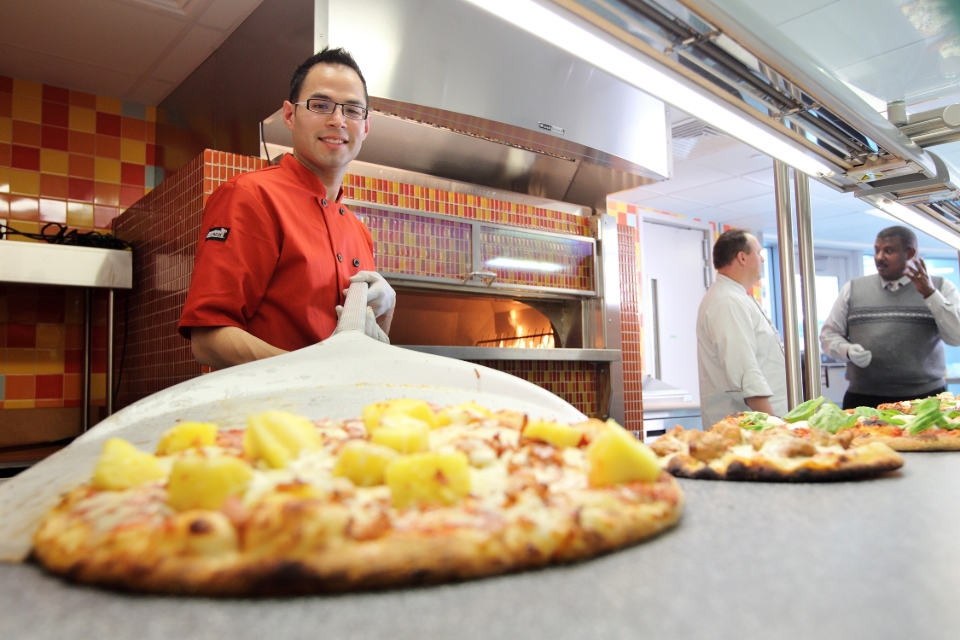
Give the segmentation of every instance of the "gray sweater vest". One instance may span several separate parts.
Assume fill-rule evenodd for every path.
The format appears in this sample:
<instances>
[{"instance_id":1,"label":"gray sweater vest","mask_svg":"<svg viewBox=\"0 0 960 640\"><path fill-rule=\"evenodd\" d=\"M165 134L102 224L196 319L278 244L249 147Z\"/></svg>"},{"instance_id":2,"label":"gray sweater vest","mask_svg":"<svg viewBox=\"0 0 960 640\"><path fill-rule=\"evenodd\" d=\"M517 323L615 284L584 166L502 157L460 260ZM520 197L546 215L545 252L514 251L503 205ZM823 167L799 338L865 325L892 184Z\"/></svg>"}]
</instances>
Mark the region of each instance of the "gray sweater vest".
<instances>
[{"instance_id":1,"label":"gray sweater vest","mask_svg":"<svg viewBox=\"0 0 960 640\"><path fill-rule=\"evenodd\" d=\"M912 284L903 285L895 292L885 289L878 274L854 279L851 283L850 299L847 318L849 342L859 344L873 353L869 367L861 368L851 363L847 363L846 374L850 391L867 395L924 397L926 393L943 386L946 369L944 347L934 318L920 294ZM932 277L936 290L942 287L943 278Z\"/></svg>"}]
</instances>

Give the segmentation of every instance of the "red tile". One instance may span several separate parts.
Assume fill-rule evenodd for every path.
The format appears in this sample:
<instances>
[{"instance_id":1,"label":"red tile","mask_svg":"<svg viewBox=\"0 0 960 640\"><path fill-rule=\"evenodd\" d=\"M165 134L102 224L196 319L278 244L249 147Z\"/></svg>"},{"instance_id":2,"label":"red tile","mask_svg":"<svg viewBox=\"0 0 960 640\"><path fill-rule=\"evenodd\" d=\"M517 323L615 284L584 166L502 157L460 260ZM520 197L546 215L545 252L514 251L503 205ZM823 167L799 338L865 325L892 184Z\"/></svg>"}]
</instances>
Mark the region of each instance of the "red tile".
<instances>
[{"instance_id":1,"label":"red tile","mask_svg":"<svg viewBox=\"0 0 960 640\"><path fill-rule=\"evenodd\" d=\"M69 197L68 188L68 178L61 176L49 174L41 174L40 179L40 197L61 199L65 200Z\"/></svg>"},{"instance_id":2,"label":"red tile","mask_svg":"<svg viewBox=\"0 0 960 640\"><path fill-rule=\"evenodd\" d=\"M143 165L128 163L121 163L121 184L140 187L142 196L142 191L145 181L145 168Z\"/></svg>"},{"instance_id":3,"label":"red tile","mask_svg":"<svg viewBox=\"0 0 960 640\"><path fill-rule=\"evenodd\" d=\"M43 148L67 151L69 147L69 130L61 127L44 124L42 127L41 144Z\"/></svg>"},{"instance_id":4,"label":"red tile","mask_svg":"<svg viewBox=\"0 0 960 640\"><path fill-rule=\"evenodd\" d=\"M11 165L13 168L33 171L40 171L40 152L39 148L27 147L15 144L12 148Z\"/></svg>"},{"instance_id":5,"label":"red tile","mask_svg":"<svg viewBox=\"0 0 960 640\"><path fill-rule=\"evenodd\" d=\"M66 104L48 101L45 100L42 104L42 124L66 128L69 127L69 106Z\"/></svg>"},{"instance_id":6,"label":"red tile","mask_svg":"<svg viewBox=\"0 0 960 640\"><path fill-rule=\"evenodd\" d=\"M81 400L77 399L65 399L63 402L63 407L79 407L81 404Z\"/></svg>"},{"instance_id":7,"label":"red tile","mask_svg":"<svg viewBox=\"0 0 960 640\"><path fill-rule=\"evenodd\" d=\"M62 324L65 320L65 300L63 295L52 295L38 298L37 303L37 323L58 323Z\"/></svg>"},{"instance_id":8,"label":"red tile","mask_svg":"<svg viewBox=\"0 0 960 640\"><path fill-rule=\"evenodd\" d=\"M146 144L146 164L152 166L157 165L156 158L156 153L157 149L155 144Z\"/></svg>"},{"instance_id":9,"label":"red tile","mask_svg":"<svg viewBox=\"0 0 960 640\"><path fill-rule=\"evenodd\" d=\"M95 183L93 180L76 177L69 177L69 191L68 198L73 201L84 202L94 202L94 187Z\"/></svg>"},{"instance_id":10,"label":"red tile","mask_svg":"<svg viewBox=\"0 0 960 640\"><path fill-rule=\"evenodd\" d=\"M105 158L116 159L120 159L121 147L120 138L111 136L98 134L96 137L96 156Z\"/></svg>"},{"instance_id":11,"label":"red tile","mask_svg":"<svg viewBox=\"0 0 960 640\"><path fill-rule=\"evenodd\" d=\"M20 196L10 196L10 218L15 220L30 221L35 222L39 221L39 198Z\"/></svg>"},{"instance_id":12,"label":"red tile","mask_svg":"<svg viewBox=\"0 0 960 640\"><path fill-rule=\"evenodd\" d=\"M116 206L120 206L120 185L98 182L96 181L94 191L94 202L99 205Z\"/></svg>"},{"instance_id":13,"label":"red tile","mask_svg":"<svg viewBox=\"0 0 960 640\"><path fill-rule=\"evenodd\" d=\"M128 208L144 197L144 186L135 187L135 186L122 185L120 188L120 208Z\"/></svg>"},{"instance_id":14,"label":"red tile","mask_svg":"<svg viewBox=\"0 0 960 640\"><path fill-rule=\"evenodd\" d=\"M95 174L95 166L94 157L87 155L75 154L71 152L69 155L69 164L68 173L71 178L85 178L92 181Z\"/></svg>"},{"instance_id":15,"label":"red tile","mask_svg":"<svg viewBox=\"0 0 960 640\"><path fill-rule=\"evenodd\" d=\"M91 349L91 373L106 373L106 349Z\"/></svg>"},{"instance_id":16,"label":"red tile","mask_svg":"<svg viewBox=\"0 0 960 640\"><path fill-rule=\"evenodd\" d=\"M58 103L68 104L70 97L70 91L64 88L47 85L43 85L42 95L43 100Z\"/></svg>"},{"instance_id":17,"label":"red tile","mask_svg":"<svg viewBox=\"0 0 960 640\"><path fill-rule=\"evenodd\" d=\"M13 83L12 78L6 76L0 75L0 93L4 93L11 94L13 89Z\"/></svg>"},{"instance_id":18,"label":"red tile","mask_svg":"<svg viewBox=\"0 0 960 640\"><path fill-rule=\"evenodd\" d=\"M16 144L34 147L39 147L41 142L41 126L38 124L17 120L13 120L12 133L12 142Z\"/></svg>"},{"instance_id":19,"label":"red tile","mask_svg":"<svg viewBox=\"0 0 960 640\"><path fill-rule=\"evenodd\" d=\"M69 133L69 152L91 156L95 155L96 151L96 137L94 134L71 130Z\"/></svg>"},{"instance_id":20,"label":"red tile","mask_svg":"<svg viewBox=\"0 0 960 640\"><path fill-rule=\"evenodd\" d=\"M12 95L8 93L4 93L0 92L0 117L6 117L8 118L12 117Z\"/></svg>"},{"instance_id":21,"label":"red tile","mask_svg":"<svg viewBox=\"0 0 960 640\"><path fill-rule=\"evenodd\" d=\"M83 350L79 349L66 349L65 354L64 369L65 373L82 373L83 365Z\"/></svg>"},{"instance_id":22,"label":"red tile","mask_svg":"<svg viewBox=\"0 0 960 640\"><path fill-rule=\"evenodd\" d=\"M7 324L7 342L6 346L9 348L36 348L36 324Z\"/></svg>"},{"instance_id":23,"label":"red tile","mask_svg":"<svg viewBox=\"0 0 960 640\"><path fill-rule=\"evenodd\" d=\"M94 227L97 229L108 229L112 228L112 222L119 214L119 208L114 206L108 206L96 205L94 211Z\"/></svg>"},{"instance_id":24,"label":"red tile","mask_svg":"<svg viewBox=\"0 0 960 640\"><path fill-rule=\"evenodd\" d=\"M143 120L135 118L121 117L121 137L140 141L144 141L146 136L146 127L148 123Z\"/></svg>"},{"instance_id":25,"label":"red tile","mask_svg":"<svg viewBox=\"0 0 960 640\"><path fill-rule=\"evenodd\" d=\"M52 222L62 224L66 224L66 202L63 200L57 200L40 198L39 203L39 218L40 222Z\"/></svg>"},{"instance_id":26,"label":"red tile","mask_svg":"<svg viewBox=\"0 0 960 640\"><path fill-rule=\"evenodd\" d=\"M70 90L70 104L72 105L90 109L96 109L96 96L78 91L74 91Z\"/></svg>"},{"instance_id":27,"label":"red tile","mask_svg":"<svg viewBox=\"0 0 960 640\"><path fill-rule=\"evenodd\" d=\"M33 399L35 392L35 375L5 375L5 400L26 399Z\"/></svg>"},{"instance_id":28,"label":"red tile","mask_svg":"<svg viewBox=\"0 0 960 640\"><path fill-rule=\"evenodd\" d=\"M36 376L36 399L50 399L63 397L64 377L62 374L44 374Z\"/></svg>"},{"instance_id":29,"label":"red tile","mask_svg":"<svg viewBox=\"0 0 960 640\"><path fill-rule=\"evenodd\" d=\"M121 116L101 112L97 112L97 120L96 131L98 135L103 135L119 137L121 134Z\"/></svg>"},{"instance_id":30,"label":"red tile","mask_svg":"<svg viewBox=\"0 0 960 640\"><path fill-rule=\"evenodd\" d=\"M0 167L9 167L11 162L12 152L12 145L7 143L0 143ZM5 94L0 94L1 96Z\"/></svg>"}]
</instances>

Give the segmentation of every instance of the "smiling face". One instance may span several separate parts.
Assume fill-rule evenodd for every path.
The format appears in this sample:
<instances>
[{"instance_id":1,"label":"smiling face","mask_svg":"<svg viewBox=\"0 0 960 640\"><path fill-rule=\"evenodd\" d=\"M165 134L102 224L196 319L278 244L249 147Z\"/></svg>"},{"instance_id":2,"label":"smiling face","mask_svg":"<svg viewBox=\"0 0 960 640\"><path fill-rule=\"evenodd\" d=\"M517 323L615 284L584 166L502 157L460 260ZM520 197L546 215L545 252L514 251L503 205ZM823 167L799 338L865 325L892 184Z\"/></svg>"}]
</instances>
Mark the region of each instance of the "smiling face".
<instances>
[{"instance_id":1,"label":"smiling face","mask_svg":"<svg viewBox=\"0 0 960 640\"><path fill-rule=\"evenodd\" d=\"M284 122L293 134L293 146L294 156L321 178L330 196L335 198L348 165L358 155L362 143L369 131L369 117L364 120L345 119L341 107L337 107L332 114L322 114L309 111L306 107L285 101L283 107ZM356 72L349 67L337 64L318 64L309 71L304 80L298 100L303 102L311 98L323 98L339 103L367 106L362 82Z\"/></svg>"},{"instance_id":2,"label":"smiling face","mask_svg":"<svg viewBox=\"0 0 960 640\"><path fill-rule=\"evenodd\" d=\"M878 238L875 243L875 254L874 259L878 274L885 280L890 281L899 279L903 274L908 261L915 255L916 249L906 248L899 237L894 236L886 238Z\"/></svg>"}]
</instances>

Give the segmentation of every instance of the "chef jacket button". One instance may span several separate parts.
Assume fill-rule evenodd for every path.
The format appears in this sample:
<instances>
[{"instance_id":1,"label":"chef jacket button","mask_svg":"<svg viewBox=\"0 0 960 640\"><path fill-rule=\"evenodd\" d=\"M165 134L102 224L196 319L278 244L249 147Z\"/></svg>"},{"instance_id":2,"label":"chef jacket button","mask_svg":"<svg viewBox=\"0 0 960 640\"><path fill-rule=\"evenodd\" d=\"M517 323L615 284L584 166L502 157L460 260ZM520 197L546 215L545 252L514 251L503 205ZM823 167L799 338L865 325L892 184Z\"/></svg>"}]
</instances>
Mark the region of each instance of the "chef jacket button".
<instances>
[{"instance_id":1,"label":"chef jacket button","mask_svg":"<svg viewBox=\"0 0 960 640\"><path fill-rule=\"evenodd\" d=\"M325 207L327 206L327 201L326 199L322 199L321 202L322 206Z\"/></svg>"},{"instance_id":2,"label":"chef jacket button","mask_svg":"<svg viewBox=\"0 0 960 640\"><path fill-rule=\"evenodd\" d=\"M360 266L360 260L358 259L354 259L353 262L353 266L358 267Z\"/></svg>"},{"instance_id":3,"label":"chef jacket button","mask_svg":"<svg viewBox=\"0 0 960 640\"><path fill-rule=\"evenodd\" d=\"M342 254L338 253L337 256L338 261L342 262Z\"/></svg>"},{"instance_id":4,"label":"chef jacket button","mask_svg":"<svg viewBox=\"0 0 960 640\"><path fill-rule=\"evenodd\" d=\"M345 213L345 211L343 207L340 207L339 209L339 213L342 215L346 214Z\"/></svg>"}]
</instances>

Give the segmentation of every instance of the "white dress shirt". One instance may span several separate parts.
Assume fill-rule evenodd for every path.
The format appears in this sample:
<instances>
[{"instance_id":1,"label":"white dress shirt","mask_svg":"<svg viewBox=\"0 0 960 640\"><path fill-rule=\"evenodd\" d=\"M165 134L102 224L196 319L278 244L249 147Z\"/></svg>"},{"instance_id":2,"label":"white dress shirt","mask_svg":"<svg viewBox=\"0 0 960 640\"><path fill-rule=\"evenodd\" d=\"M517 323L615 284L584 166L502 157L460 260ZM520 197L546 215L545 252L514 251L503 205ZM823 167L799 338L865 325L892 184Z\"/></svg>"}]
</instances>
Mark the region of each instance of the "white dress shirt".
<instances>
[{"instance_id":1,"label":"white dress shirt","mask_svg":"<svg viewBox=\"0 0 960 640\"><path fill-rule=\"evenodd\" d=\"M751 410L743 399L749 397L768 397L776 415L784 415L787 410L785 359L780 335L755 300L742 285L719 273L717 278L704 297L699 309L697 321L698 365L703 427L708 428L731 413Z\"/></svg>"},{"instance_id":2,"label":"white dress shirt","mask_svg":"<svg viewBox=\"0 0 960 640\"><path fill-rule=\"evenodd\" d=\"M960 293L955 285L948 280L942 279L942 290L935 290L933 294L923 300L933 315L941 337L946 344L954 346L960 345ZM850 344L846 338L848 328L847 321L852 282L848 281L841 289L834 305L820 333L821 351L834 358L848 361L847 350ZM905 275L893 282L880 278L884 288L894 292L903 286L912 285L910 278Z\"/></svg>"}]
</instances>

